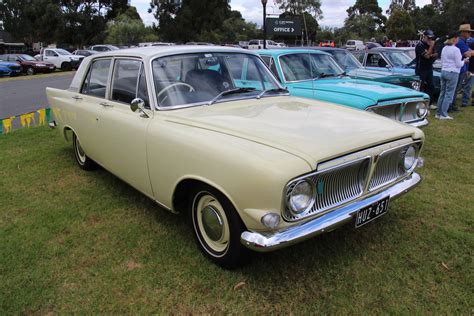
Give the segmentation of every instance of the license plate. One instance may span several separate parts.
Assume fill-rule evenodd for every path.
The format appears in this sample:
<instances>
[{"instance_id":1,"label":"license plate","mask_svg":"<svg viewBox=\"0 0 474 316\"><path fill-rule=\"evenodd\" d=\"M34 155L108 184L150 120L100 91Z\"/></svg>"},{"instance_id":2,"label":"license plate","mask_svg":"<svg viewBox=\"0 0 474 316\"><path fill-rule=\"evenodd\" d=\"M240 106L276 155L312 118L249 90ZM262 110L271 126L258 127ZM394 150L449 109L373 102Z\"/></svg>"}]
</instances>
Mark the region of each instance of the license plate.
<instances>
[{"instance_id":1,"label":"license plate","mask_svg":"<svg viewBox=\"0 0 474 316\"><path fill-rule=\"evenodd\" d=\"M355 226L357 228L362 226L383 215L387 212L390 197L388 195L387 197L359 210L356 215Z\"/></svg>"}]
</instances>

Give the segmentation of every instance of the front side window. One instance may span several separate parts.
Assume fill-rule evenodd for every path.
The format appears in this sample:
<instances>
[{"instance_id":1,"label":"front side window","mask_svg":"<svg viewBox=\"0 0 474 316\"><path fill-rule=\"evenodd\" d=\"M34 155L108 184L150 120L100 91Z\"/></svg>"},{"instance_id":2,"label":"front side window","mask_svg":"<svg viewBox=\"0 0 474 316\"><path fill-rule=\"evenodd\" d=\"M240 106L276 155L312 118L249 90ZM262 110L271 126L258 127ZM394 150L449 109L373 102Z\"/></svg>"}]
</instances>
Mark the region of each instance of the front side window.
<instances>
[{"instance_id":1,"label":"front side window","mask_svg":"<svg viewBox=\"0 0 474 316\"><path fill-rule=\"evenodd\" d=\"M403 52L386 52L385 55L388 60L394 65L398 67L404 67L411 63L413 59L407 54Z\"/></svg>"},{"instance_id":2,"label":"front side window","mask_svg":"<svg viewBox=\"0 0 474 316\"><path fill-rule=\"evenodd\" d=\"M376 53L378 54L368 54L367 59L367 66L370 67L382 67L382 68L387 66L387 63L380 54Z\"/></svg>"},{"instance_id":3,"label":"front side window","mask_svg":"<svg viewBox=\"0 0 474 316\"><path fill-rule=\"evenodd\" d=\"M107 83L109 75L111 59L101 59L101 60L97 60L92 63L85 81L84 82L81 91L84 94L102 98L105 98L106 94Z\"/></svg>"},{"instance_id":4,"label":"front side window","mask_svg":"<svg viewBox=\"0 0 474 316\"><path fill-rule=\"evenodd\" d=\"M332 76L337 76L343 74L342 69L337 64L331 56L325 54L303 53L297 53L280 56L281 67L286 81L300 81L309 80Z\"/></svg>"},{"instance_id":5,"label":"front side window","mask_svg":"<svg viewBox=\"0 0 474 316\"><path fill-rule=\"evenodd\" d=\"M139 97L145 101L146 107L149 107L148 96L146 87L146 83L143 71L144 71L142 62L138 60L118 59L115 63L112 86L111 100L119 102L129 105L133 99Z\"/></svg>"},{"instance_id":6,"label":"front side window","mask_svg":"<svg viewBox=\"0 0 474 316\"><path fill-rule=\"evenodd\" d=\"M355 56L350 53L346 51L333 51L332 54L335 59L339 65L340 66L345 70L348 71L354 69L356 69L362 67L362 66Z\"/></svg>"},{"instance_id":7,"label":"front side window","mask_svg":"<svg viewBox=\"0 0 474 316\"><path fill-rule=\"evenodd\" d=\"M153 76L158 105L164 108L168 107L214 103L243 98L251 98L259 95L265 90L281 88L259 58L253 55L242 53L192 53L158 58L152 62Z\"/></svg>"},{"instance_id":8,"label":"front side window","mask_svg":"<svg viewBox=\"0 0 474 316\"><path fill-rule=\"evenodd\" d=\"M56 49L56 52L61 55L71 55L71 53L63 49Z\"/></svg>"}]
</instances>

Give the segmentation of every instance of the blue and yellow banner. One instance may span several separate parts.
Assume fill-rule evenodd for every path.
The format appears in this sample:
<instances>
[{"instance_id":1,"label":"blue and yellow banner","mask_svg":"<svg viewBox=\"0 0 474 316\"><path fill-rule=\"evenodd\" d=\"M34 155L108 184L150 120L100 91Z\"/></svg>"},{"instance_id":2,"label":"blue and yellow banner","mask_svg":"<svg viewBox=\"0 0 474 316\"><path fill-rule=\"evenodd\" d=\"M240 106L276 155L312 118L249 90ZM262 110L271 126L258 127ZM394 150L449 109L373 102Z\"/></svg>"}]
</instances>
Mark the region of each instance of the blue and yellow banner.
<instances>
[{"instance_id":1,"label":"blue and yellow banner","mask_svg":"<svg viewBox=\"0 0 474 316\"><path fill-rule=\"evenodd\" d=\"M14 129L21 128L29 128L32 126L43 126L51 121L51 108L42 108L35 111L14 116L7 117L0 120L0 134L6 134L11 133Z\"/></svg>"}]
</instances>

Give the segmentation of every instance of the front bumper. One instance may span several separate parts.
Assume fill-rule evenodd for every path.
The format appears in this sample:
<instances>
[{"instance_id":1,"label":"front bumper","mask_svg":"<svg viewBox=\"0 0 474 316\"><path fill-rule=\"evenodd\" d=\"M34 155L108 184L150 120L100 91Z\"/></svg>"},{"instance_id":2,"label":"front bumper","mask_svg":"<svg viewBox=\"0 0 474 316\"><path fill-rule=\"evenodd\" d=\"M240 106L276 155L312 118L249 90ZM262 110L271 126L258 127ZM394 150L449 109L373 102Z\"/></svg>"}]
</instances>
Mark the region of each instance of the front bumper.
<instances>
[{"instance_id":1,"label":"front bumper","mask_svg":"<svg viewBox=\"0 0 474 316\"><path fill-rule=\"evenodd\" d=\"M428 125L429 123L429 122L426 118L424 119L423 120L410 123L407 123L410 125L414 127L420 128Z\"/></svg>"},{"instance_id":2,"label":"front bumper","mask_svg":"<svg viewBox=\"0 0 474 316\"><path fill-rule=\"evenodd\" d=\"M414 172L410 177L376 194L362 200L356 201L319 217L296 226L293 226L281 231L271 232L254 232L244 231L241 235L241 241L243 245L252 250L260 252L267 252L290 246L320 234L331 231L342 225L354 220L357 211L378 201L389 195L391 200L407 192L418 184L421 180L421 176Z\"/></svg>"}]
</instances>

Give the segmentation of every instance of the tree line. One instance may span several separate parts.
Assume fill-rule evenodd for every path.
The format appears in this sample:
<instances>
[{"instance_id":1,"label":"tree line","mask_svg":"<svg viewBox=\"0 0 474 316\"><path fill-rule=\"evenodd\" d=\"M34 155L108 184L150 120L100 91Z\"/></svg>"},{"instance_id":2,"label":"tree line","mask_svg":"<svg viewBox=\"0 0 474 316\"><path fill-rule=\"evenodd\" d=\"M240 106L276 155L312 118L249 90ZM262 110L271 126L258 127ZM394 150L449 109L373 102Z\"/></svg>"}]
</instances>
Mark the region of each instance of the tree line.
<instances>
[{"instance_id":1,"label":"tree line","mask_svg":"<svg viewBox=\"0 0 474 316\"><path fill-rule=\"evenodd\" d=\"M78 47L99 43L110 43L122 45L135 45L139 42L157 40L181 43L196 41L219 43L229 43L262 37L262 30L254 23L245 21L240 12L231 10L229 0L150 0L149 12L157 19L153 26L145 26L135 8L128 5L128 0L2 0L0 4L0 20L5 31L11 33L15 40L27 43L39 42L50 43L62 43ZM298 17L304 21L304 29L303 38L315 42L323 40L333 40L344 42L348 39L359 39L366 40L385 36L397 40L417 39L417 31L429 28L439 35L447 34L461 23L473 21L474 15L474 0L432 0L431 4L419 8L414 0L392 0L389 9L384 13L377 0L356 0L353 6L348 8L344 26L339 28L320 27L318 21L324 16L321 7L321 0L275 0L268 3L274 3L282 13L281 17ZM260 1L255 0L255 5L260 7ZM286 38L275 38L280 41Z\"/></svg>"}]
</instances>

